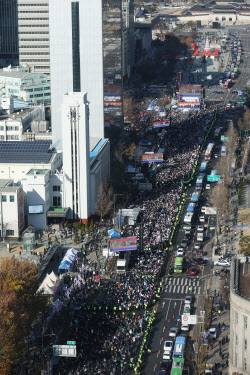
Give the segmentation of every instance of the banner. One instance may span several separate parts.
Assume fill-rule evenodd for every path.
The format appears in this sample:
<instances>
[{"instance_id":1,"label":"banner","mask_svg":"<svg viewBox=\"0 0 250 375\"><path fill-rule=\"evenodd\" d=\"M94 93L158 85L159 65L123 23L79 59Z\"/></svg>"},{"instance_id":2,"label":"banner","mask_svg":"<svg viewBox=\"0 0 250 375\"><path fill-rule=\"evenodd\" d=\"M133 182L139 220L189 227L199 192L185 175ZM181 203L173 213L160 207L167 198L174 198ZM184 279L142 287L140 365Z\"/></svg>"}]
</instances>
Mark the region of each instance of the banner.
<instances>
[{"instance_id":1,"label":"banner","mask_svg":"<svg viewBox=\"0 0 250 375\"><path fill-rule=\"evenodd\" d=\"M159 121L154 121L153 123L153 127L156 128L162 127L166 127L170 125L170 119L167 119Z\"/></svg>"},{"instance_id":2,"label":"banner","mask_svg":"<svg viewBox=\"0 0 250 375\"><path fill-rule=\"evenodd\" d=\"M142 157L142 161L143 163L158 162L163 162L163 154L144 154Z\"/></svg>"},{"instance_id":3,"label":"banner","mask_svg":"<svg viewBox=\"0 0 250 375\"><path fill-rule=\"evenodd\" d=\"M184 85L179 87L179 95L197 96L200 96L201 94L201 85Z\"/></svg>"},{"instance_id":4,"label":"banner","mask_svg":"<svg viewBox=\"0 0 250 375\"><path fill-rule=\"evenodd\" d=\"M126 237L122 238L110 239L110 250L111 252L118 251L124 251L133 250L137 250L137 238L135 237Z\"/></svg>"}]
</instances>

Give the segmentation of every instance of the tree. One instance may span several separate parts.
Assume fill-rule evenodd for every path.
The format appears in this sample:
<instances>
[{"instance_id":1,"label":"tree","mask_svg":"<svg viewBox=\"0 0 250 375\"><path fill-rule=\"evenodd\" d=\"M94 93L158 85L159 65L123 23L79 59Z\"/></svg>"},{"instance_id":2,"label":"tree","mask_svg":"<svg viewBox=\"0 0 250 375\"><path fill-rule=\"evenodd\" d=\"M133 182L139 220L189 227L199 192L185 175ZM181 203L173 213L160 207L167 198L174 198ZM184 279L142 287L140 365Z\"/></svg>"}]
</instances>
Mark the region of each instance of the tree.
<instances>
[{"instance_id":1,"label":"tree","mask_svg":"<svg viewBox=\"0 0 250 375\"><path fill-rule=\"evenodd\" d=\"M227 210L228 200L228 193L227 188L223 185L222 184L217 186L212 189L212 193L210 199L211 202L214 207L216 207L217 211L217 216L216 214L217 222L217 231L220 232L220 220L222 216L223 212Z\"/></svg>"},{"instance_id":2,"label":"tree","mask_svg":"<svg viewBox=\"0 0 250 375\"><path fill-rule=\"evenodd\" d=\"M106 183L100 185L98 192L96 207L96 214L100 216L102 221L102 218L110 213L113 207L114 201L114 195L112 186L111 186Z\"/></svg>"},{"instance_id":3,"label":"tree","mask_svg":"<svg viewBox=\"0 0 250 375\"><path fill-rule=\"evenodd\" d=\"M25 349L25 337L30 333L31 325L41 312L45 309L48 298L37 292L39 286L38 275L38 268L33 262L17 260L13 258L2 259L0 270L0 292L1 296L0 303L0 313L1 317L0 322L0 375L7 375L11 374L11 365L14 359L18 358Z\"/></svg>"},{"instance_id":4,"label":"tree","mask_svg":"<svg viewBox=\"0 0 250 375\"><path fill-rule=\"evenodd\" d=\"M250 254L250 236L243 236L242 238L241 236L240 243L239 241L241 247L241 251L242 250L244 254L249 256Z\"/></svg>"}]
</instances>

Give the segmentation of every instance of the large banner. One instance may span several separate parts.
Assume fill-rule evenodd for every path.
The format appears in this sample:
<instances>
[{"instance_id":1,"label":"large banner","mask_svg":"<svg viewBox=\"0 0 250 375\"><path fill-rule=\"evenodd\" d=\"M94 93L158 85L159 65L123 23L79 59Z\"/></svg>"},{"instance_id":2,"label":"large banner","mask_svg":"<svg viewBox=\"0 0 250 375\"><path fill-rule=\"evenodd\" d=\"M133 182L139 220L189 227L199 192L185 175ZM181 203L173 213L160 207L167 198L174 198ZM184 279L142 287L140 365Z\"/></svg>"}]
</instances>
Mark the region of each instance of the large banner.
<instances>
[{"instance_id":1,"label":"large banner","mask_svg":"<svg viewBox=\"0 0 250 375\"><path fill-rule=\"evenodd\" d=\"M170 125L170 119L163 119L165 120L155 121L153 123L153 127L156 128L162 127L166 127Z\"/></svg>"},{"instance_id":2,"label":"large banner","mask_svg":"<svg viewBox=\"0 0 250 375\"><path fill-rule=\"evenodd\" d=\"M201 94L201 85L184 85L179 87L179 95L196 96L200 96Z\"/></svg>"},{"instance_id":3,"label":"large banner","mask_svg":"<svg viewBox=\"0 0 250 375\"><path fill-rule=\"evenodd\" d=\"M163 154L144 154L142 157L142 162L144 163L159 162L163 162Z\"/></svg>"},{"instance_id":4,"label":"large banner","mask_svg":"<svg viewBox=\"0 0 250 375\"><path fill-rule=\"evenodd\" d=\"M137 238L135 237L129 237L125 238L126 237L122 238L110 239L110 250L111 252L118 251L124 251L133 250L137 250Z\"/></svg>"}]
</instances>

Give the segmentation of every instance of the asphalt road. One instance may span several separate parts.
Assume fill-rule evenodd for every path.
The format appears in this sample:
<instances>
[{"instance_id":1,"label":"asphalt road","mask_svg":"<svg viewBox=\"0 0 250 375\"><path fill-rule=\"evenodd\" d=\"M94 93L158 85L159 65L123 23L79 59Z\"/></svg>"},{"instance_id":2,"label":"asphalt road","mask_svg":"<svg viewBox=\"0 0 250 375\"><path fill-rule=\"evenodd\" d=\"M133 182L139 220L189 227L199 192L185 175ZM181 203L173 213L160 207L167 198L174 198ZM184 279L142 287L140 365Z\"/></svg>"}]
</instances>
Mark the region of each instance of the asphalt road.
<instances>
[{"instance_id":1,"label":"asphalt road","mask_svg":"<svg viewBox=\"0 0 250 375\"><path fill-rule=\"evenodd\" d=\"M163 280L164 284L158 306L156 317L150 337L148 347L152 351L144 359L141 371L141 374L149 375L150 374L158 374L163 357L163 347L164 341L170 339L169 334L170 328L176 326L180 328L181 323L176 322L177 316L182 314L184 305L184 300L187 295L193 296L192 310L190 314L195 314L197 303L199 298L203 298L206 290L206 284L211 272L211 250L203 257L208 259L207 264L203 266L199 266L199 277L189 275L189 267L194 264L193 259L197 255L193 245L196 241L197 227L199 222L198 215L192 228L192 235L189 241L186 253L187 267L186 271L180 275L165 276ZM250 59L247 57L250 52L250 33L245 32L243 28L234 28L229 30L233 35L236 31L240 36L243 52L242 62L239 68L241 74L240 75L230 91L226 91L218 85L213 86L207 93L209 99L223 98L219 106L221 109L225 109L226 105L229 101L235 100L239 95L232 93L233 90L244 89L249 76L250 68ZM216 221L216 216L209 216L206 220L207 227L204 245L216 235L214 230ZM185 236L184 230L182 229L183 221L181 221L180 226L175 243L172 250L172 263L174 258L173 255L181 241ZM185 215L187 206L190 201L190 198L195 188L195 178L192 184L187 191L187 201L183 211ZM216 150L220 149L220 140L213 140L213 133L212 131L207 143L212 141L216 143ZM213 158L209 165L207 173L213 169L216 159ZM203 190L203 200L202 205L206 204L206 195L210 190ZM225 91L222 94L215 94L217 90ZM221 120L226 119L223 112L220 116Z\"/></svg>"}]
</instances>

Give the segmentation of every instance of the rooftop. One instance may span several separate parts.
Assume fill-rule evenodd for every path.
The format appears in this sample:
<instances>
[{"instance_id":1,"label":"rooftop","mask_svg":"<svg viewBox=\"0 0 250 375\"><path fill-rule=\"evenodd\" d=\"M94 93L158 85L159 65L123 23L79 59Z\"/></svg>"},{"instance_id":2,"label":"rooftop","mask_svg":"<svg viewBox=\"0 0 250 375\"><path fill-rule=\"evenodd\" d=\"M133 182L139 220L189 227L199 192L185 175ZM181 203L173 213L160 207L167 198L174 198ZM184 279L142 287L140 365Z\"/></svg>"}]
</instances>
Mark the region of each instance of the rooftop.
<instances>
[{"instance_id":1,"label":"rooftop","mask_svg":"<svg viewBox=\"0 0 250 375\"><path fill-rule=\"evenodd\" d=\"M29 175L35 175L33 174L40 175L44 175L48 172L50 171L47 169L32 169L26 174Z\"/></svg>"},{"instance_id":2,"label":"rooftop","mask_svg":"<svg viewBox=\"0 0 250 375\"><path fill-rule=\"evenodd\" d=\"M34 74L38 76L45 75L42 73L31 72L17 71L6 71L0 70L0 77L6 77L22 79L24 77L28 75L34 75Z\"/></svg>"},{"instance_id":3,"label":"rooftop","mask_svg":"<svg viewBox=\"0 0 250 375\"><path fill-rule=\"evenodd\" d=\"M13 184L13 180L9 179L0 179L0 188L6 188L4 187L9 186Z\"/></svg>"},{"instance_id":4,"label":"rooftop","mask_svg":"<svg viewBox=\"0 0 250 375\"><path fill-rule=\"evenodd\" d=\"M10 164L12 163L17 164L15 163L34 164L48 164L54 154L48 151L51 145L51 141L45 140L43 141L10 141L6 142L4 141L0 141L0 163L6 163Z\"/></svg>"},{"instance_id":5,"label":"rooftop","mask_svg":"<svg viewBox=\"0 0 250 375\"><path fill-rule=\"evenodd\" d=\"M35 110L38 107L31 107L29 108L21 109L16 111L11 114L0 114L0 121L5 120L9 120L7 119L14 120L21 119L25 118L28 114Z\"/></svg>"},{"instance_id":6,"label":"rooftop","mask_svg":"<svg viewBox=\"0 0 250 375\"><path fill-rule=\"evenodd\" d=\"M239 276L239 292L242 297L246 299L250 299L250 264L248 264L240 263Z\"/></svg>"}]
</instances>

